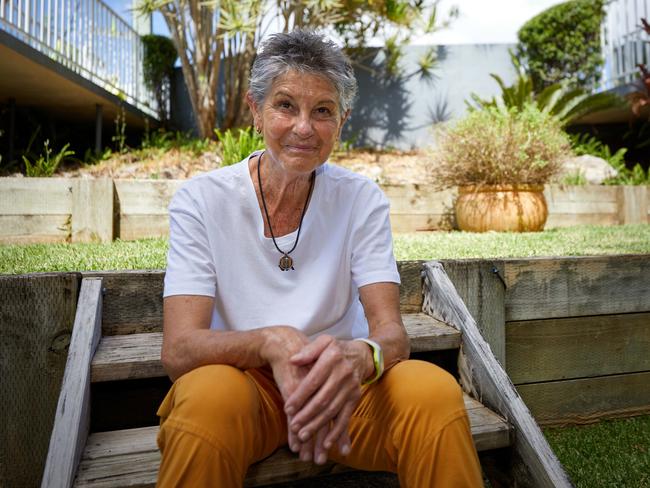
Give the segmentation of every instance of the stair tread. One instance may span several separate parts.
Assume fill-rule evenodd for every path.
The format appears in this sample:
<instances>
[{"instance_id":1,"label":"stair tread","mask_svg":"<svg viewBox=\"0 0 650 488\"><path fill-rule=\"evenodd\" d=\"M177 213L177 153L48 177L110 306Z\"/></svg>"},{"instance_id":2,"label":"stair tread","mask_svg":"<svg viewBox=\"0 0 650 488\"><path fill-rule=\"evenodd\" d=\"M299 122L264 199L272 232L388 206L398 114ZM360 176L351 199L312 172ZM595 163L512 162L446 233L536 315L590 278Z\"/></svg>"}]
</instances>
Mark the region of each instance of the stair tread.
<instances>
[{"instance_id":1,"label":"stair tread","mask_svg":"<svg viewBox=\"0 0 650 488\"><path fill-rule=\"evenodd\" d=\"M160 353L162 342L162 333L157 332L109 336L102 338L93 359L92 364L91 380L95 382L156 377L166 376L160 361ZM403 321L409 335L412 352L434 351L438 350L455 349L459 347L461 335L459 331L423 313L403 314Z\"/></svg>"},{"instance_id":2,"label":"stair tread","mask_svg":"<svg viewBox=\"0 0 650 488\"><path fill-rule=\"evenodd\" d=\"M156 443L158 426L107 432L96 433L89 436L78 471L74 486L103 488L136 486L141 487L155 485L160 458ZM261 486L266 484L282 482L348 470L344 467L333 463L322 466L301 462L287 448L278 450L268 458L252 466L247 473L245 486ZM475 445L478 451L502 448L510 445L512 441L512 427L499 416L475 400L465 395L465 403L468 413Z\"/></svg>"}]
</instances>

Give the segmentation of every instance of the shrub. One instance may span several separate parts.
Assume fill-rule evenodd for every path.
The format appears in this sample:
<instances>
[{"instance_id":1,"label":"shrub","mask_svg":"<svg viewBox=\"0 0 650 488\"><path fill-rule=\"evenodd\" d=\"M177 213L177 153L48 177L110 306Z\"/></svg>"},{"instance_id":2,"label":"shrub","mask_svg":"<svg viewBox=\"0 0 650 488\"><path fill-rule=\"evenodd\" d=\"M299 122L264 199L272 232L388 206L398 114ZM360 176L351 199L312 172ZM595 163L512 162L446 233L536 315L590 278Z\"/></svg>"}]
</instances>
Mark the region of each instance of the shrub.
<instances>
[{"instance_id":1,"label":"shrub","mask_svg":"<svg viewBox=\"0 0 650 488\"><path fill-rule=\"evenodd\" d=\"M49 146L49 140L44 141L44 152L32 161L30 161L28 157L23 156L23 160L26 168L26 176L31 177L47 177L52 176L63 159L69 156L74 155L74 151L68 150L69 144L65 144L61 150L52 157L52 150Z\"/></svg>"},{"instance_id":2,"label":"shrub","mask_svg":"<svg viewBox=\"0 0 650 488\"><path fill-rule=\"evenodd\" d=\"M154 93L158 106L158 112L159 118L163 123L167 121L169 117L167 110L167 100L169 96L169 88L174 65L178 56L177 51L171 39L167 37L159 35L145 35L141 38L144 46L143 63L143 75L146 86Z\"/></svg>"},{"instance_id":3,"label":"shrub","mask_svg":"<svg viewBox=\"0 0 650 488\"><path fill-rule=\"evenodd\" d=\"M600 34L601 25L604 15L604 0L571 0L548 9L528 21L518 32L518 55L527 66L536 91L540 91L546 87L562 80L569 80L572 85L590 89L599 79L602 62Z\"/></svg>"},{"instance_id":4,"label":"shrub","mask_svg":"<svg viewBox=\"0 0 650 488\"><path fill-rule=\"evenodd\" d=\"M561 129L557 120L530 104L525 104L522 110L512 109L506 111L491 107L484 110L472 112L453 127L441 134L438 155L438 164L434 171L440 187L476 185L480 186L489 185L543 184L560 171L561 161L569 154L569 138Z\"/></svg>"},{"instance_id":5,"label":"shrub","mask_svg":"<svg viewBox=\"0 0 650 488\"><path fill-rule=\"evenodd\" d=\"M497 82L501 90L500 98L483 99L475 93L470 94L471 102L465 102L470 109L482 109L489 106L507 109L514 108L521 110L526 103L531 103L537 106L540 110L553 116L564 126L570 125L586 115L606 109L621 108L627 104L625 99L613 93L605 92L591 94L580 88L571 88L566 81L557 82L549 85L540 91L535 92L531 75L525 72L519 61L510 53L513 64L518 76L512 85L507 86L500 76L491 72L490 76Z\"/></svg>"},{"instance_id":6,"label":"shrub","mask_svg":"<svg viewBox=\"0 0 650 488\"><path fill-rule=\"evenodd\" d=\"M216 135L221 145L222 157L222 163L224 166L231 165L240 161L255 151L264 148L263 138L252 129L252 126L245 129L229 130L223 132L215 130Z\"/></svg>"}]
</instances>

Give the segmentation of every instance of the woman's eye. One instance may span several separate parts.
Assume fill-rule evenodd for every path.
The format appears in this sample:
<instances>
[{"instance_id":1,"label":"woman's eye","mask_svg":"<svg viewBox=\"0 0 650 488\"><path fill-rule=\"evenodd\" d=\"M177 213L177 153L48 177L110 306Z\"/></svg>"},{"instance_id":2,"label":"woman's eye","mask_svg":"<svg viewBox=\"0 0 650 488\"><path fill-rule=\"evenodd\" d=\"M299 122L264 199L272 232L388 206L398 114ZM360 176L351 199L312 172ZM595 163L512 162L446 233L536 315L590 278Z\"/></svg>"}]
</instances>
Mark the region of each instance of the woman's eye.
<instances>
[{"instance_id":1,"label":"woman's eye","mask_svg":"<svg viewBox=\"0 0 650 488\"><path fill-rule=\"evenodd\" d=\"M317 113L321 115L331 115L331 111L329 108L325 107L320 107L317 109Z\"/></svg>"},{"instance_id":2,"label":"woman's eye","mask_svg":"<svg viewBox=\"0 0 650 488\"><path fill-rule=\"evenodd\" d=\"M286 101L282 101L278 103L278 106L283 109L290 109L292 106L290 102Z\"/></svg>"}]
</instances>

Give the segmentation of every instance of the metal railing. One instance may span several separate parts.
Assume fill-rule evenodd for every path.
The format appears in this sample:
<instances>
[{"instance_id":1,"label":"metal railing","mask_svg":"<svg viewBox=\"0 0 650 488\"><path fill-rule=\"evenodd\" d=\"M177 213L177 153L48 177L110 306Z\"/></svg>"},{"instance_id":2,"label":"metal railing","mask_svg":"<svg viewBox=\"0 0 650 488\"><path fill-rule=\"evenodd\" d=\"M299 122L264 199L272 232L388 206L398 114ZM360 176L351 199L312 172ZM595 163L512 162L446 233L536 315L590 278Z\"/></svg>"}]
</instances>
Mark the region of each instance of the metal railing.
<instances>
[{"instance_id":1,"label":"metal railing","mask_svg":"<svg viewBox=\"0 0 650 488\"><path fill-rule=\"evenodd\" d=\"M602 29L602 46L605 63L604 63L602 84L604 89L608 89L634 82L639 78L638 64L650 65L650 38L641 27L641 18L645 18L650 22L650 0L614 0L606 6L606 17Z\"/></svg>"},{"instance_id":2,"label":"metal railing","mask_svg":"<svg viewBox=\"0 0 650 488\"><path fill-rule=\"evenodd\" d=\"M153 117L157 117L157 105L153 94L145 87L142 68L143 44L138 34L109 7L100 0L0 0L0 28L57 62Z\"/></svg>"}]
</instances>

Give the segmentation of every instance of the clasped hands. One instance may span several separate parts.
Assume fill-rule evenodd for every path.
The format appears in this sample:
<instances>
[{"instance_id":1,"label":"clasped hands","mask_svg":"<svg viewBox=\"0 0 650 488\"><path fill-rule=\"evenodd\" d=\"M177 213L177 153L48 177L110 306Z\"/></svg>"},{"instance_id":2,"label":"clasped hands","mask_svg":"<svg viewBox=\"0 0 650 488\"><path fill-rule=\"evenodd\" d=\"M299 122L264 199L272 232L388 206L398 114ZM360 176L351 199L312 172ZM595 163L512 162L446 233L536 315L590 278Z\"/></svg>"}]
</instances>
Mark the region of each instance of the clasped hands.
<instances>
[{"instance_id":1,"label":"clasped hands","mask_svg":"<svg viewBox=\"0 0 650 488\"><path fill-rule=\"evenodd\" d=\"M372 372L367 370L372 364L369 349L364 342L339 340L331 336L323 335L311 342L299 331L291 327L270 327L270 339L267 343L269 363L285 403L284 408L287 419L289 448L299 454L300 460L324 464L327 460L329 450L336 445L341 455L347 455L350 451L350 441L348 431L348 423L361 395L360 383Z\"/></svg>"}]
</instances>

